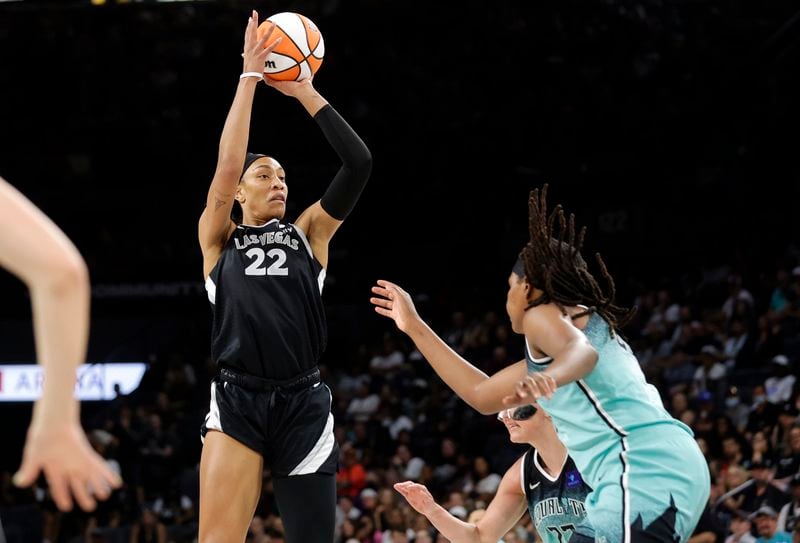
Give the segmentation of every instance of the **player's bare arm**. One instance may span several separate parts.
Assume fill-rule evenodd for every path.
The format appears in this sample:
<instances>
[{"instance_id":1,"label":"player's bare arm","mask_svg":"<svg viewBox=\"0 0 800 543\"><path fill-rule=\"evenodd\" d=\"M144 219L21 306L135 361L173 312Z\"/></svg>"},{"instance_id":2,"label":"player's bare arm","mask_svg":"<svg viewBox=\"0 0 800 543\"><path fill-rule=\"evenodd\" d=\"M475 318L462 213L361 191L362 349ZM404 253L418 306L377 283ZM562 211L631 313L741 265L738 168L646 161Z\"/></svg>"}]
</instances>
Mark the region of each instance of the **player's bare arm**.
<instances>
[{"instance_id":1,"label":"player's bare arm","mask_svg":"<svg viewBox=\"0 0 800 543\"><path fill-rule=\"evenodd\" d=\"M522 360L503 369L490 377L458 354L445 342L420 318L408 293L397 285L385 280L378 280L376 285L371 288L374 295L370 300L376 312L394 320L399 329L407 334L437 374L453 391L473 408L484 414L494 414L505 408L503 399L527 373L526 362Z\"/></svg>"},{"instance_id":2,"label":"player's bare arm","mask_svg":"<svg viewBox=\"0 0 800 543\"><path fill-rule=\"evenodd\" d=\"M252 104L256 86L260 80L252 77L242 77L239 81L233 101L225 122L220 140L216 170L209 188L205 207L201 215L198 226L198 236L204 260L204 276L207 276L219 257L219 253L235 226L231 220L230 215L247 150ZM262 73L265 61L278 42L278 39L267 45L272 35L272 28L259 39L257 35L258 16L255 10L249 19L245 32L243 73L251 72Z\"/></svg>"}]
</instances>

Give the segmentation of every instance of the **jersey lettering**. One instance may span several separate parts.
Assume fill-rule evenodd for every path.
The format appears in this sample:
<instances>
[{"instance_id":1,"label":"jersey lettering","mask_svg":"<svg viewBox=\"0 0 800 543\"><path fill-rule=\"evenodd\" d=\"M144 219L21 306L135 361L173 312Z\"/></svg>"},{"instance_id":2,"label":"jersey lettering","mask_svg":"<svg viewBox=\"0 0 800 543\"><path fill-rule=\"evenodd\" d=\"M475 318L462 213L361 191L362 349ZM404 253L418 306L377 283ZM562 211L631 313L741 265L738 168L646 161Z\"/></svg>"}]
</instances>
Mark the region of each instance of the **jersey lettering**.
<instances>
[{"instance_id":1,"label":"jersey lettering","mask_svg":"<svg viewBox=\"0 0 800 543\"><path fill-rule=\"evenodd\" d=\"M287 255L282 249L274 248L265 253L263 249L259 247L255 247L245 251L245 256L253 259L245 270L245 275L256 276L263 276L267 275L278 276L288 276L289 270L284 265L287 259ZM275 259L267 268L263 267L266 258Z\"/></svg>"},{"instance_id":2,"label":"jersey lettering","mask_svg":"<svg viewBox=\"0 0 800 543\"><path fill-rule=\"evenodd\" d=\"M558 539L558 543L564 543L568 542L571 536L575 529L575 526L571 524L565 524L560 526L551 526L547 528L550 532L555 534Z\"/></svg>"}]
</instances>

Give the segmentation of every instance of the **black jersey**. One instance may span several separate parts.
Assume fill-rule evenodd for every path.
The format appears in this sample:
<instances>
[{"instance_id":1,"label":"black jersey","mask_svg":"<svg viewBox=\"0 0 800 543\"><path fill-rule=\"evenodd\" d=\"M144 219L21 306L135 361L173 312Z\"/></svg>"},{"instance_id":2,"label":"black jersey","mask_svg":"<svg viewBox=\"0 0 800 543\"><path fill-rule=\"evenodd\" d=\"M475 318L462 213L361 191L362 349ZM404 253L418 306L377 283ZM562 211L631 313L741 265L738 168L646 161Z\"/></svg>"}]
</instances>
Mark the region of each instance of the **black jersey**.
<instances>
[{"instance_id":1,"label":"black jersey","mask_svg":"<svg viewBox=\"0 0 800 543\"><path fill-rule=\"evenodd\" d=\"M591 489L583 480L571 457L567 456L558 478L552 478L541 465L537 450L532 448L525 454L522 464L522 483L528 505L528 510L541 539L546 543L557 543L569 540L571 535L582 522L586 514L585 499Z\"/></svg>"},{"instance_id":2,"label":"black jersey","mask_svg":"<svg viewBox=\"0 0 800 543\"><path fill-rule=\"evenodd\" d=\"M213 313L211 352L216 363L253 376L278 380L289 379L316 366L327 342L327 327L321 295L326 270L313 255L306 236L297 226L274 219L261 226L238 225L230 237L206 282L206 288Z\"/></svg>"}]
</instances>

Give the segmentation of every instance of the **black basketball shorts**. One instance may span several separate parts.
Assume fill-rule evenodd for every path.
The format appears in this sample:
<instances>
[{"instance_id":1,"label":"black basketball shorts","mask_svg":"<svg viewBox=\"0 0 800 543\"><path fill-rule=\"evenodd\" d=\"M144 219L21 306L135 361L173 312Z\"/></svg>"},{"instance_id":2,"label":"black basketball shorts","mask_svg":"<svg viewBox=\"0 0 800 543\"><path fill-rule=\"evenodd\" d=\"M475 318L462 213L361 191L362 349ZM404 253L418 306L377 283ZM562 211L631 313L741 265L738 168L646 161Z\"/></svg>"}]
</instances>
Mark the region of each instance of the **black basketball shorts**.
<instances>
[{"instance_id":1,"label":"black basketball shorts","mask_svg":"<svg viewBox=\"0 0 800 543\"><path fill-rule=\"evenodd\" d=\"M334 437L334 420L331 411L332 394L329 388L321 382L319 370L315 369L289 381L273 381L242 374L222 367L211 383L210 409L201 428L201 440L210 429L222 432L262 455L275 477L283 477L316 473L335 474L338 466L338 446Z\"/></svg>"}]
</instances>

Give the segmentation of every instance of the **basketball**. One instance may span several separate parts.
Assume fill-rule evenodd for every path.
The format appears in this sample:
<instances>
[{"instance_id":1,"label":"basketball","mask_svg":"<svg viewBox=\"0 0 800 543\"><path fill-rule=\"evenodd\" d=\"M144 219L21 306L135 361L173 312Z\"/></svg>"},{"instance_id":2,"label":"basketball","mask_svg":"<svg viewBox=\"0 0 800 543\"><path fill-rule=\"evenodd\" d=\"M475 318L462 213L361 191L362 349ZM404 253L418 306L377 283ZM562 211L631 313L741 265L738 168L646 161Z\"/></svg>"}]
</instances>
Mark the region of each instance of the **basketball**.
<instances>
[{"instance_id":1,"label":"basketball","mask_svg":"<svg viewBox=\"0 0 800 543\"><path fill-rule=\"evenodd\" d=\"M324 55L324 41L321 33L315 24L308 18L298 13L290 12L281 12L269 17L259 25L258 30L259 39L268 29L271 22L275 27L269 43L280 37L284 38L266 59L264 73L269 78L275 80L301 81L315 74L321 65Z\"/></svg>"}]
</instances>

